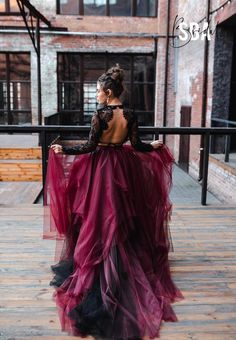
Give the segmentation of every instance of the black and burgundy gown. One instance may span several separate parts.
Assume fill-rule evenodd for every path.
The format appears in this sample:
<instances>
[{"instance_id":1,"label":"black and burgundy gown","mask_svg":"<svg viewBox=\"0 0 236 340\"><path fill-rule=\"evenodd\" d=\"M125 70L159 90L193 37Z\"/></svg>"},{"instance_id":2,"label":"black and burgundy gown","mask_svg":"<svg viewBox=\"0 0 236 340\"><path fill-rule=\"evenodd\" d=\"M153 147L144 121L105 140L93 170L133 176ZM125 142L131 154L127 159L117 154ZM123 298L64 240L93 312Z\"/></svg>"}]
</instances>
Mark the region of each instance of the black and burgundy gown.
<instances>
[{"instance_id":1,"label":"black and burgundy gown","mask_svg":"<svg viewBox=\"0 0 236 340\"><path fill-rule=\"evenodd\" d=\"M133 110L119 106L122 116L114 112L117 106L105 106L94 113L91 120L91 126L88 142L71 147L63 145L63 153L56 153L50 148L44 194L44 233L42 237L56 240L55 264L51 266L53 277L50 284L55 287L53 298L57 306L62 330L76 336L92 335L98 338L123 340L140 339L145 335L151 338L158 337L162 320L175 322L177 318L170 304L184 297L171 278L168 256L169 251L173 249L168 223L172 206L169 196L172 180L173 156L166 145L155 150L152 145L141 141L138 131L138 120ZM127 136L120 144L101 144L102 137L112 129L124 127L124 118L126 122ZM125 143L129 139L131 144Z\"/></svg>"}]
</instances>

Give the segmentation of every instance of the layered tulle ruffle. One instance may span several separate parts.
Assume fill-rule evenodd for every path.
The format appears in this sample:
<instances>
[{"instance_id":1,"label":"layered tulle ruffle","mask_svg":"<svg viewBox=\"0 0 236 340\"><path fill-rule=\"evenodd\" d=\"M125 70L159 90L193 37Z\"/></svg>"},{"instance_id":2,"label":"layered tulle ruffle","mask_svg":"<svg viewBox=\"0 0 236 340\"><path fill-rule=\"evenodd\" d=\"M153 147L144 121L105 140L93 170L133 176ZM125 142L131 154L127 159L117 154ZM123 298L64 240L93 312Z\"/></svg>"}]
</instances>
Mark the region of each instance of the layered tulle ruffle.
<instances>
[{"instance_id":1,"label":"layered tulle ruffle","mask_svg":"<svg viewBox=\"0 0 236 340\"><path fill-rule=\"evenodd\" d=\"M171 211L171 204L169 197L171 182L173 158L167 147L143 153L135 150L129 144L118 147L98 146L94 152L78 155L70 155L56 154L50 149L44 195L44 238L54 238L56 242L55 261L59 262L51 268L55 275L50 284L56 287L53 297L58 307L62 329L73 335L91 334L110 339L136 339L146 335L153 337L158 336L162 320L169 321L177 321L176 316L170 304L183 297L171 278L168 256L172 246L168 223Z\"/></svg>"}]
</instances>

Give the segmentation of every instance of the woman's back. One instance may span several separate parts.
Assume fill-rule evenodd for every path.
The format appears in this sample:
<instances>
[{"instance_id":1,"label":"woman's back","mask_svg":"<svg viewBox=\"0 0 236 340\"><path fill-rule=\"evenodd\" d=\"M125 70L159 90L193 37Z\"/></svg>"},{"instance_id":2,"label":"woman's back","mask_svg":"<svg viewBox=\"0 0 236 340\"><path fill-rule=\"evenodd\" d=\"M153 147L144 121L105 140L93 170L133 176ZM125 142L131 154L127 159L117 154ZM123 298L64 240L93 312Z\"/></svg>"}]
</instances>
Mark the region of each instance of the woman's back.
<instances>
[{"instance_id":1,"label":"woman's back","mask_svg":"<svg viewBox=\"0 0 236 340\"><path fill-rule=\"evenodd\" d=\"M125 117L124 109L123 108L118 106L114 106L100 113L100 119L103 119L106 124L107 124L106 129L103 130L99 142L104 143L115 143L113 144L119 143L117 144L122 143L127 139L128 133L128 122L127 117Z\"/></svg>"}]
</instances>

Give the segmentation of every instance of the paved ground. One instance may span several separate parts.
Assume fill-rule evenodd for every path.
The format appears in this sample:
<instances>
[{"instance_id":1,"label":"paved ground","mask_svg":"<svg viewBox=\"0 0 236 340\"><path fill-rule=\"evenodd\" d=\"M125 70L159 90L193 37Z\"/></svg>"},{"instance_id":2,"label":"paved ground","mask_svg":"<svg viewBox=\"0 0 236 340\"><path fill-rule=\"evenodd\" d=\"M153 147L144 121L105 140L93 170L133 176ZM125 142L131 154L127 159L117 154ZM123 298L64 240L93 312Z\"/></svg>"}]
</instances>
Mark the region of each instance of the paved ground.
<instances>
[{"instance_id":1,"label":"paved ground","mask_svg":"<svg viewBox=\"0 0 236 340\"><path fill-rule=\"evenodd\" d=\"M170 196L174 204L201 204L201 188L202 190L201 184L194 179L192 178L181 169L177 166L174 166L173 177L173 185ZM207 194L207 205L210 205L220 203L219 199L218 199L213 195L209 192Z\"/></svg>"},{"instance_id":2,"label":"paved ground","mask_svg":"<svg viewBox=\"0 0 236 340\"><path fill-rule=\"evenodd\" d=\"M0 205L20 204L24 203L25 204L31 203L32 204L34 203L42 188L42 183L40 182L30 182L20 181L10 182L6 182L2 181L4 182L0 182Z\"/></svg>"}]
</instances>

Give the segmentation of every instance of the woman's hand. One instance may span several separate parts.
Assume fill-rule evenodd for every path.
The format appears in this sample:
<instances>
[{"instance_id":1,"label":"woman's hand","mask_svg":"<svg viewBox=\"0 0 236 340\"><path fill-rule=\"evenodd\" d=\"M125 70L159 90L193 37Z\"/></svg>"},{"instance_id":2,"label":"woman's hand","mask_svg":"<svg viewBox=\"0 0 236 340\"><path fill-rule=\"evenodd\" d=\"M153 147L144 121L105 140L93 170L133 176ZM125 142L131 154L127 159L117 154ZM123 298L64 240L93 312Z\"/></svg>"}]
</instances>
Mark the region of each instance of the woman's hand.
<instances>
[{"instance_id":1,"label":"woman's hand","mask_svg":"<svg viewBox=\"0 0 236 340\"><path fill-rule=\"evenodd\" d=\"M160 140L156 140L152 142L151 143L151 144L155 149L163 147L163 142Z\"/></svg>"},{"instance_id":2,"label":"woman's hand","mask_svg":"<svg viewBox=\"0 0 236 340\"><path fill-rule=\"evenodd\" d=\"M62 146L58 144L53 144L49 147L52 148L55 153L63 153L62 148Z\"/></svg>"}]
</instances>

